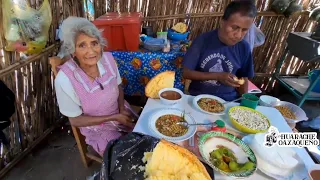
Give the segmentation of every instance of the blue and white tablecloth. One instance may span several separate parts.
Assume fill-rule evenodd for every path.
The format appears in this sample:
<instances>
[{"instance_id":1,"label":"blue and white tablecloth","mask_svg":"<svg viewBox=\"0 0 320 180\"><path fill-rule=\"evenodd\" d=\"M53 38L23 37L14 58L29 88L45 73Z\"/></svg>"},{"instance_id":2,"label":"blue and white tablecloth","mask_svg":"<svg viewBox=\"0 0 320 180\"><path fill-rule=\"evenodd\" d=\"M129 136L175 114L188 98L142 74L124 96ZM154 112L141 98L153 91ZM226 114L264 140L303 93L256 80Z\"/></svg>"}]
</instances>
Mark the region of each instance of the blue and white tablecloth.
<instances>
[{"instance_id":1,"label":"blue and white tablecloth","mask_svg":"<svg viewBox=\"0 0 320 180\"><path fill-rule=\"evenodd\" d=\"M127 95L136 95L140 96L145 94L145 87L151 78L160 73L166 71L175 71L175 80L174 87L184 91L184 80L182 77L182 62L184 54L183 52L171 52L167 53L159 52L124 52L114 51L112 53L117 63L120 74L122 78L122 82L124 87L124 93Z\"/></svg>"}]
</instances>

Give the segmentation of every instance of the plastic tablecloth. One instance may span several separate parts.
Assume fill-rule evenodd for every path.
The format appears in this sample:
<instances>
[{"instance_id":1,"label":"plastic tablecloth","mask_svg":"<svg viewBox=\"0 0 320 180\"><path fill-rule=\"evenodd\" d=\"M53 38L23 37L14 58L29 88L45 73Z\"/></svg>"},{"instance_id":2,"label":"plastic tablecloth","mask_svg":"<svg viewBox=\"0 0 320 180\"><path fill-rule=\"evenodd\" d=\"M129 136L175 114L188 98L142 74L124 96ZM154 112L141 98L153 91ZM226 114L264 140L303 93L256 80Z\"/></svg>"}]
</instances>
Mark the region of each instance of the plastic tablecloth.
<instances>
[{"instance_id":1,"label":"plastic tablecloth","mask_svg":"<svg viewBox=\"0 0 320 180\"><path fill-rule=\"evenodd\" d=\"M234 127L229 119L227 114L222 116L212 115L205 114L198 110L194 107L193 102L194 96L186 95L183 100L183 103L172 106L165 105L160 102L160 100L151 99L149 98L137 123L133 131L145 134L152 136L156 136L149 127L149 118L156 112L163 109L168 108L174 108L184 110L188 114L194 117L197 123L205 123L212 122L218 119L220 119L224 121L228 130L233 131L237 133L242 136L245 136L246 134L240 132ZM314 166L315 164L307 152L304 148L294 148L297 154L300 158L300 164L286 180L305 180L309 179L307 170ZM258 105L257 110L266 116L270 119L271 125L278 128L279 132L292 132L291 128L290 128L281 114L274 108L259 106ZM257 180L273 179L265 174L258 170L257 172L248 178L244 179ZM216 172L215 172L215 179L234 179ZM239 103L229 103L227 108L239 105Z\"/></svg>"}]
</instances>

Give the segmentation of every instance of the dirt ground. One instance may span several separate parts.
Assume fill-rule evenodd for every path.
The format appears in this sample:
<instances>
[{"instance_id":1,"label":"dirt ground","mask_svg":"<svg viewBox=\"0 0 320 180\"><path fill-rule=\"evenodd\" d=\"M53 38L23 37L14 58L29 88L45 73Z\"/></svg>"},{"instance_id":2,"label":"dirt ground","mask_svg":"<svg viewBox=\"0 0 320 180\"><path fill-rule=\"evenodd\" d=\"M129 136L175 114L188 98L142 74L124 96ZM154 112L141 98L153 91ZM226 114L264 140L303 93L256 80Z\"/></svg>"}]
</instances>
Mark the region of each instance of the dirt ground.
<instances>
[{"instance_id":1,"label":"dirt ground","mask_svg":"<svg viewBox=\"0 0 320 180\"><path fill-rule=\"evenodd\" d=\"M59 128L52 133L44 142L37 146L35 150L25 158L15 167L8 173L4 180L85 180L99 170L100 164L95 162L91 164L90 168L85 168L81 160L75 140L72 135L68 127L70 126L64 126L64 129Z\"/></svg>"}]
</instances>

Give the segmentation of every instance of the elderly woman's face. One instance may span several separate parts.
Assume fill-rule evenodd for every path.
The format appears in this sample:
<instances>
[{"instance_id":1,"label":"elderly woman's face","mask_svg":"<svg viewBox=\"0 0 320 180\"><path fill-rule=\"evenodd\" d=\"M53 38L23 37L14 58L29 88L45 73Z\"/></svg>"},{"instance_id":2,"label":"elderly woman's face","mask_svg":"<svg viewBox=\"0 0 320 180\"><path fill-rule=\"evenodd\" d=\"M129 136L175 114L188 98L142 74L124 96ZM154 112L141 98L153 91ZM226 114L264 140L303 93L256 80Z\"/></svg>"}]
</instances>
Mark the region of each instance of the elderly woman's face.
<instances>
[{"instance_id":1,"label":"elderly woman's face","mask_svg":"<svg viewBox=\"0 0 320 180\"><path fill-rule=\"evenodd\" d=\"M83 34L79 34L76 40L75 51L74 56L76 56L79 61L80 65L85 66L92 66L97 64L101 57L102 48L97 38L88 36L88 35L81 33Z\"/></svg>"}]
</instances>

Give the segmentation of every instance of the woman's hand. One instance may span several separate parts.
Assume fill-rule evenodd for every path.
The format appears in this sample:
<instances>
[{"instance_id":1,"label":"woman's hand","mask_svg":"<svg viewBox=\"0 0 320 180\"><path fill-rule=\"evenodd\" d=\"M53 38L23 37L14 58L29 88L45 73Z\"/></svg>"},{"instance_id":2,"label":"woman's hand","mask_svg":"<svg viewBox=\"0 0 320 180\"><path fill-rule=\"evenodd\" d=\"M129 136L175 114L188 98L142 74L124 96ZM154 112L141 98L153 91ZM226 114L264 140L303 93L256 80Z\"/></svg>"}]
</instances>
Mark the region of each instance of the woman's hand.
<instances>
[{"instance_id":1,"label":"woman's hand","mask_svg":"<svg viewBox=\"0 0 320 180\"><path fill-rule=\"evenodd\" d=\"M131 115L131 113L127 110L125 109L127 108L121 108L120 110L120 114L122 114L130 117Z\"/></svg>"},{"instance_id":2,"label":"woman's hand","mask_svg":"<svg viewBox=\"0 0 320 180\"><path fill-rule=\"evenodd\" d=\"M128 116L120 113L118 114L113 115L112 119L113 119L118 122L124 125L132 128L134 127L134 123L132 123L131 118Z\"/></svg>"},{"instance_id":3,"label":"woman's hand","mask_svg":"<svg viewBox=\"0 0 320 180\"><path fill-rule=\"evenodd\" d=\"M233 74L225 72L220 72L222 73L219 73L218 77L218 81L226 85L237 88L240 87L240 84L236 81L234 79L235 76Z\"/></svg>"}]
</instances>

